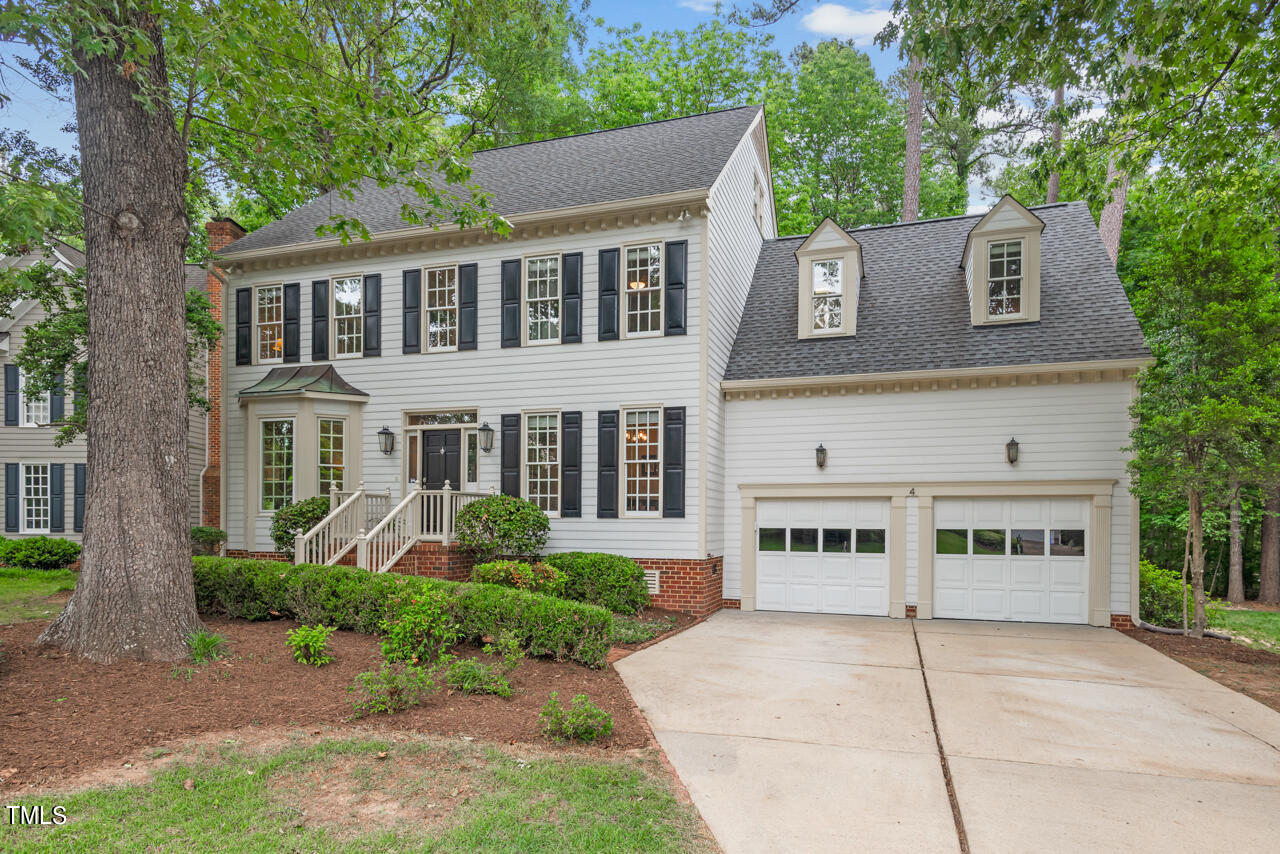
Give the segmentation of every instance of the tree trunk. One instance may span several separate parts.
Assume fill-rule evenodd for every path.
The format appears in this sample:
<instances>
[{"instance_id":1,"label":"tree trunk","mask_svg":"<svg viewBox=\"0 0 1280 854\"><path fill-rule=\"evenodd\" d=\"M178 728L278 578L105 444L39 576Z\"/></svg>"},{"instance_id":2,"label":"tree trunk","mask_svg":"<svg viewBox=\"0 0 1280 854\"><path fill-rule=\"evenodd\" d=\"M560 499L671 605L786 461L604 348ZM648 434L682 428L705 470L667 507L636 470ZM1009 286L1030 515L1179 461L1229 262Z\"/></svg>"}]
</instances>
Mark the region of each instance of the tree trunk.
<instances>
[{"instance_id":1,"label":"tree trunk","mask_svg":"<svg viewBox=\"0 0 1280 854\"><path fill-rule=\"evenodd\" d=\"M1188 495L1189 501L1189 516L1188 523L1191 535L1191 583L1194 600L1194 612L1189 635L1198 638L1203 637L1207 622L1205 589L1204 585L1205 561L1203 534L1202 496L1197 490L1191 490Z\"/></svg>"},{"instance_id":2,"label":"tree trunk","mask_svg":"<svg viewBox=\"0 0 1280 854\"><path fill-rule=\"evenodd\" d=\"M918 220L921 177L922 151L923 98L922 61L914 54L910 59L907 72L908 82L908 99L906 125L902 222L912 222Z\"/></svg>"},{"instance_id":3,"label":"tree trunk","mask_svg":"<svg viewBox=\"0 0 1280 854\"><path fill-rule=\"evenodd\" d=\"M1108 162L1107 183L1111 188L1111 197L1100 214L1099 230L1113 267L1118 259L1119 246L1127 199L1129 176L1117 168L1114 158Z\"/></svg>"},{"instance_id":4,"label":"tree trunk","mask_svg":"<svg viewBox=\"0 0 1280 854\"><path fill-rule=\"evenodd\" d=\"M1055 116L1052 126L1052 140L1053 168L1049 176L1046 195L1046 204L1057 203L1059 196L1060 174L1060 167L1058 161L1061 151L1061 144L1063 133L1063 126L1060 118ZM1064 101L1065 89L1064 85L1059 85L1054 91L1054 110L1061 110Z\"/></svg>"},{"instance_id":5,"label":"tree trunk","mask_svg":"<svg viewBox=\"0 0 1280 854\"><path fill-rule=\"evenodd\" d=\"M1245 599L1243 571L1243 551L1241 523L1242 508L1238 493L1230 504L1229 515L1229 573L1227 599L1233 603L1243 603Z\"/></svg>"},{"instance_id":6,"label":"tree trunk","mask_svg":"<svg viewBox=\"0 0 1280 854\"><path fill-rule=\"evenodd\" d=\"M1261 547L1260 580L1258 601L1270 604L1280 604L1280 488L1275 488L1267 494L1261 526Z\"/></svg>"},{"instance_id":7,"label":"tree trunk","mask_svg":"<svg viewBox=\"0 0 1280 854\"><path fill-rule=\"evenodd\" d=\"M88 335L88 467L85 533L79 582L65 610L41 636L41 642L70 650L96 661L178 659L187 656L186 636L201 625L195 608L188 520L187 463L187 371L183 264L188 224L183 206L187 160L166 100L168 87L160 22L143 12L127 11L120 22L124 36L97 34L102 38L127 38L139 32L152 40L155 52L146 65L124 64L113 49L96 56L76 55L80 71L74 76L85 211ZM158 94L149 109L138 99L146 89Z\"/></svg>"}]
</instances>

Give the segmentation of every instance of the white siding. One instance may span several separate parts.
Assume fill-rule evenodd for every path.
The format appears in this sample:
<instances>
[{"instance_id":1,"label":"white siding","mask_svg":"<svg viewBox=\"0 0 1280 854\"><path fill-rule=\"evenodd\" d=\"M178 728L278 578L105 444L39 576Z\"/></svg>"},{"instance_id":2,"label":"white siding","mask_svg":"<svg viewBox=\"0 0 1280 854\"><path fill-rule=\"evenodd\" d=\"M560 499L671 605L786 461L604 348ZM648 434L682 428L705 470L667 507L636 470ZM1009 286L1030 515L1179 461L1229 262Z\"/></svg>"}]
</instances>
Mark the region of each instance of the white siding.
<instances>
[{"instance_id":1,"label":"white siding","mask_svg":"<svg viewBox=\"0 0 1280 854\"><path fill-rule=\"evenodd\" d=\"M741 517L737 485L747 483L843 483L1004 481L1117 479L1113 495L1111 604L1114 613L1129 612L1129 540L1132 529L1123 449L1128 443L1131 382L1106 382L872 394L774 398L766 391L760 400L729 401L727 408L725 503L725 598L741 596ZM915 603L918 556L908 546L908 603ZM1020 456L1016 468L1004 461L1005 444L1012 435L1020 442ZM828 466L822 471L815 466L814 449L821 442L828 450Z\"/></svg>"}]
</instances>

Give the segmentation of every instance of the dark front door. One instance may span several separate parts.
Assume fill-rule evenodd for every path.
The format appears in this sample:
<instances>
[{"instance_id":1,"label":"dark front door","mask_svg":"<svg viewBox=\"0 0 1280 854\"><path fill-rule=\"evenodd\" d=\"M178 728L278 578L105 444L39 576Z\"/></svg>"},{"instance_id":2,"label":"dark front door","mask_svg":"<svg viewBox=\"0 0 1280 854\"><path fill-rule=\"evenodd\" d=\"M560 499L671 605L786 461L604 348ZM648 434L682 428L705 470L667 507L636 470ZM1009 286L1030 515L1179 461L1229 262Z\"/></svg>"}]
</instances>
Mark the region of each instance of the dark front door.
<instances>
[{"instance_id":1,"label":"dark front door","mask_svg":"<svg viewBox=\"0 0 1280 854\"><path fill-rule=\"evenodd\" d=\"M423 455L421 484L424 490L442 490L447 479L452 490L462 489L461 476L461 430L428 430L423 432Z\"/></svg>"}]
</instances>

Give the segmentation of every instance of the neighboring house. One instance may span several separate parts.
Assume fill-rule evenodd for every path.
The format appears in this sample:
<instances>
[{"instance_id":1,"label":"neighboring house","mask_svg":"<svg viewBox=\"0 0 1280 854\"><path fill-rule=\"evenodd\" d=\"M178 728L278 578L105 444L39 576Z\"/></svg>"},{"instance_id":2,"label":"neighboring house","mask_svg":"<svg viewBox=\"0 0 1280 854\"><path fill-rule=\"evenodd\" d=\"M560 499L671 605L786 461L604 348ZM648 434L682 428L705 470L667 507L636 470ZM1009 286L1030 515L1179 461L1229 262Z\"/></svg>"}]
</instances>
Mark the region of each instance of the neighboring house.
<instances>
[{"instance_id":1,"label":"neighboring house","mask_svg":"<svg viewBox=\"0 0 1280 854\"><path fill-rule=\"evenodd\" d=\"M1147 357L1141 335L1086 209L1078 204L1028 209L1006 198L987 215L847 232L826 221L811 236L777 239L763 110L753 107L478 152L473 176L513 226L509 238L453 227L408 227L398 216L409 194L367 186L349 202L332 193L225 247L229 313L222 366L221 502L232 554L271 554L270 516L284 504L318 494L332 497L331 516L298 544L302 559L461 578L469 563L450 542L453 513L473 497L499 491L529 498L551 517L550 550L606 550L633 556L646 569L656 604L698 613L731 608L1108 623L1133 611L1137 550L1123 456L1134 373ZM316 237L315 229L334 214L358 214L373 240L351 244Z\"/></svg>"},{"instance_id":2,"label":"neighboring house","mask_svg":"<svg viewBox=\"0 0 1280 854\"><path fill-rule=\"evenodd\" d=\"M80 541L83 531L86 490L86 446L83 436L59 448L52 443L64 414L69 415L74 405L71 394L52 394L30 397L24 394L24 377L14 360L23 346L25 329L48 316L37 300L24 300L9 307L8 316L0 318L0 359L3 363L4 385L4 426L0 430L0 460L4 466L4 537L47 535ZM68 274L85 265L85 256L79 249L55 240L46 251L0 259L0 266L6 269L23 268L43 261ZM199 480L205 464L207 426L205 414L192 412L188 438L192 494L192 524L199 524ZM204 290L207 277L201 265L187 264L185 270L187 287Z\"/></svg>"}]
</instances>

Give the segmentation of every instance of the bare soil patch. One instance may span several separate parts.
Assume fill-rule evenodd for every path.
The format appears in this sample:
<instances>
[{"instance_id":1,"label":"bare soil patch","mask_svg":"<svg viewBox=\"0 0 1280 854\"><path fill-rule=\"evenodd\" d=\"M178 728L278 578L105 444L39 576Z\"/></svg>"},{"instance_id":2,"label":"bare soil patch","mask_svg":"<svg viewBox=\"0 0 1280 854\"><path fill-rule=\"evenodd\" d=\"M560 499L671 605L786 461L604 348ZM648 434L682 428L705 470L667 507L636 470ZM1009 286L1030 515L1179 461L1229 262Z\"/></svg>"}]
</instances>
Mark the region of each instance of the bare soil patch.
<instances>
[{"instance_id":1,"label":"bare soil patch","mask_svg":"<svg viewBox=\"0 0 1280 854\"><path fill-rule=\"evenodd\" d=\"M0 626L6 659L0 666L0 789L46 786L107 766L140 765L163 756L164 750L194 737L230 731L253 740L252 731L292 728L315 732L349 723L352 712L347 688L359 672L378 669L382 660L377 637L338 631L329 640L337 660L319 669L294 662L285 644L286 632L298 625L294 621L252 622L206 617L206 626L230 640L229 658L196 669L188 662L95 664L61 652L36 649L34 642L47 623L43 621ZM441 691L419 706L397 714L362 719L360 723L375 730L420 732L448 736L465 736L503 743L549 744L539 731L538 712L554 690L564 702L580 692L614 716L612 737L586 749L595 753L648 747L651 739L629 694L612 666L595 671L572 663L527 658L512 676L512 699ZM458 655L476 655L474 648L458 647Z\"/></svg>"},{"instance_id":2,"label":"bare soil patch","mask_svg":"<svg viewBox=\"0 0 1280 854\"><path fill-rule=\"evenodd\" d=\"M1211 638L1198 639L1179 635L1167 635L1140 629L1126 631L1130 637L1151 647L1225 686L1242 693L1280 712L1280 654L1261 649L1252 648L1226 640Z\"/></svg>"}]
</instances>

